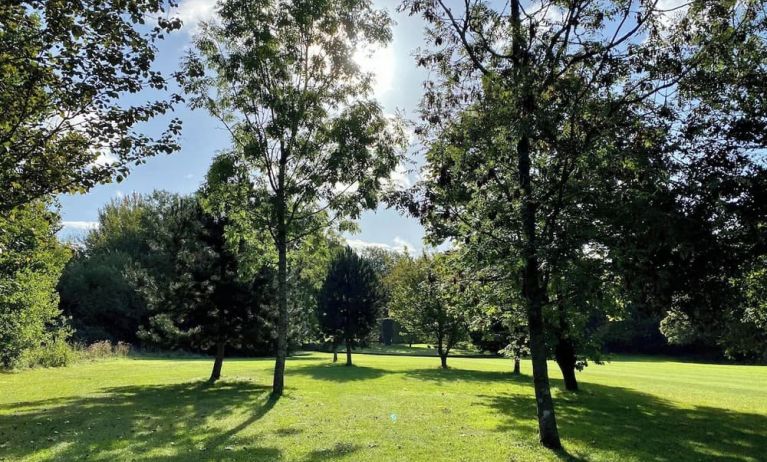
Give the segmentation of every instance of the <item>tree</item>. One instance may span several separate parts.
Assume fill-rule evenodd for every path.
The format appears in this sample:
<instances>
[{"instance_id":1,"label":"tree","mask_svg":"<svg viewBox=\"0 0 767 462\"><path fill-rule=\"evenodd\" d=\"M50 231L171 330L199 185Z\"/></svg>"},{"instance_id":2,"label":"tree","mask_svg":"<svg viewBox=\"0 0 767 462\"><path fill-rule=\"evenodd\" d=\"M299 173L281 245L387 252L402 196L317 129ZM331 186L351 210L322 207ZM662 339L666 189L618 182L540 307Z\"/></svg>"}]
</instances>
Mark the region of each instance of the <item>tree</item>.
<instances>
[{"instance_id":1,"label":"tree","mask_svg":"<svg viewBox=\"0 0 767 462\"><path fill-rule=\"evenodd\" d=\"M156 236L166 233L167 222L159 218L169 214L180 197L166 192L156 191L146 195L135 194L111 201L99 211L98 227L88 232L75 256L66 266L57 287L60 295L60 305L64 313L71 318L75 339L86 342L105 340L138 343L138 328L148 320L149 308L130 280L129 274L135 266L149 273L155 281L169 281L173 266L173 257L152 247Z\"/></svg>"},{"instance_id":2,"label":"tree","mask_svg":"<svg viewBox=\"0 0 767 462\"><path fill-rule=\"evenodd\" d=\"M595 155L627 128L624 122L635 116L654 116L668 127L679 114L669 110L668 92L693 107L697 98L675 91L712 63L711 57L728 56L744 43L761 43L763 28L758 1L736 6L731 2L691 2L679 21L672 11L663 10L658 1L544 1L529 5L513 0L495 7L492 2L466 0L461 7L452 7L442 0L405 0L403 8L422 16L431 24L429 35L435 46L419 55L419 63L434 70L438 81L426 83L422 133L432 134L423 199L408 206L430 226L434 241L449 237L468 245L483 247L488 264L496 265L510 276L518 273L526 305L541 444L553 449L561 447L548 378L546 334L543 312L549 294L544 270L567 236L567 219L579 216L573 212L581 189L573 187L581 174L588 174Z\"/></svg>"},{"instance_id":3,"label":"tree","mask_svg":"<svg viewBox=\"0 0 767 462\"><path fill-rule=\"evenodd\" d=\"M136 279L152 310L148 326L140 333L143 337L156 343L168 345L187 345L204 350L215 349L215 359L210 378L212 383L220 378L226 347L239 347L258 340L258 329L269 319L273 295L273 272L266 266L257 269L254 274L249 274L241 267L239 254L245 250L245 243L229 232L230 218L205 211L197 196L179 198L170 215L165 217L167 234L156 242L156 250L169 255L173 260L173 276L169 286L161 287L149 277L139 275Z\"/></svg>"},{"instance_id":4,"label":"tree","mask_svg":"<svg viewBox=\"0 0 767 462\"><path fill-rule=\"evenodd\" d=\"M60 219L57 213L49 208L49 203L38 201L18 208L6 215L0 215L0 365L6 369L23 363L24 355L33 349L42 347L58 336L68 337L69 333L63 324L61 312L58 307L58 295L54 288L64 265L71 255L70 249L59 243L55 235Z\"/></svg>"},{"instance_id":5,"label":"tree","mask_svg":"<svg viewBox=\"0 0 767 462\"><path fill-rule=\"evenodd\" d=\"M343 341L346 346L347 361L346 366L352 366L352 348L364 340L375 326L381 305L381 291L378 279L370 262L358 255L351 248L347 247L336 255L331 264L318 296L318 317L320 328L325 336L332 340L335 363L337 346Z\"/></svg>"},{"instance_id":6,"label":"tree","mask_svg":"<svg viewBox=\"0 0 767 462\"><path fill-rule=\"evenodd\" d=\"M436 345L442 368L447 368L447 359L452 348L467 335L466 311L470 305L465 293L466 288L457 279L448 266L447 257L441 254L430 256L425 254L416 260L408 256L397 261L390 276L391 295L389 308L391 316L401 324L410 332L414 333Z\"/></svg>"},{"instance_id":7,"label":"tree","mask_svg":"<svg viewBox=\"0 0 767 462\"><path fill-rule=\"evenodd\" d=\"M304 237L348 217L356 218L362 209L375 207L384 182L400 161L400 151L405 139L401 125L383 114L380 105L369 99L371 76L362 72L352 58L356 50L386 44L391 38L390 19L384 12L373 9L369 0L338 0L285 2L273 0L265 1L225 0L218 3L219 23L204 25L195 42L197 50L186 57L179 79L194 108L204 108L224 123L231 133L238 162L252 173L248 178L256 185L254 203L262 204L263 211L255 214L259 229L269 229L277 256L279 312L273 394L277 397L283 393L285 361L288 347L289 314L288 254L299 246Z\"/></svg>"},{"instance_id":8,"label":"tree","mask_svg":"<svg viewBox=\"0 0 767 462\"><path fill-rule=\"evenodd\" d=\"M0 10L0 66L3 70L3 81L0 87L0 148L4 154L0 157L0 213L8 213L10 209L53 194L87 191L96 184L122 179L128 172L131 164L141 164L147 157L177 150L176 138L180 131L181 121L173 118L166 132L155 138L139 133L136 125L166 113L181 99L177 97L128 106L126 97L145 91L163 91L167 89L166 79L153 67L156 51L154 43L181 26L180 20L166 17L174 1L154 0L53 2L40 0L4 2ZM144 23L150 18L156 25L148 28Z\"/></svg>"}]
</instances>

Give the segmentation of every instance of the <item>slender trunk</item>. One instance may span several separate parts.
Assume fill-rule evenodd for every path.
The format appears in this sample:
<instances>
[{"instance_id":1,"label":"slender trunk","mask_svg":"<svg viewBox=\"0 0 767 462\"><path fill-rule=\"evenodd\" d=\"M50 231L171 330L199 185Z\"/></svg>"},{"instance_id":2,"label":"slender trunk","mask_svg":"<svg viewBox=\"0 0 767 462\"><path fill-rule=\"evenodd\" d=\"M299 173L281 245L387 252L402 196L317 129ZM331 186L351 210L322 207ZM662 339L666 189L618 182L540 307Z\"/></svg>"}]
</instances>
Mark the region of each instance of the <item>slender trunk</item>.
<instances>
[{"instance_id":1,"label":"slender trunk","mask_svg":"<svg viewBox=\"0 0 767 462\"><path fill-rule=\"evenodd\" d=\"M520 358L517 356L515 356L514 359L514 363L513 374L515 375L519 375L521 374L520 365Z\"/></svg>"},{"instance_id":2,"label":"slender trunk","mask_svg":"<svg viewBox=\"0 0 767 462\"><path fill-rule=\"evenodd\" d=\"M336 342L334 340L332 348L333 352L333 363L337 363L338 359L338 351L337 353L338 346Z\"/></svg>"},{"instance_id":3,"label":"slender trunk","mask_svg":"<svg viewBox=\"0 0 767 462\"><path fill-rule=\"evenodd\" d=\"M351 344L348 340L346 343L346 358L347 356L346 362L346 366L352 366L352 351Z\"/></svg>"},{"instance_id":4,"label":"slender trunk","mask_svg":"<svg viewBox=\"0 0 767 462\"><path fill-rule=\"evenodd\" d=\"M512 51L516 77L523 85L523 93L521 101L521 130L517 144L519 182L521 191L521 208L524 268L522 275L523 294L526 301L534 387L536 399L539 430L539 438L543 446L553 449L561 448L550 387L547 366L547 356L542 307L545 291L542 285L538 257L536 222L536 200L531 179L531 142L530 135L532 129L535 99L529 84L525 85L524 81L529 78L527 58L525 50L525 36L522 29L520 0L511 0L512 29Z\"/></svg>"},{"instance_id":5,"label":"slender trunk","mask_svg":"<svg viewBox=\"0 0 767 462\"><path fill-rule=\"evenodd\" d=\"M284 381L285 365L287 353L288 317L287 294L287 256L284 225L279 232L281 234L278 245L279 260L278 267L278 307L279 311L277 329L277 344L272 395L278 397L282 395L284 388Z\"/></svg>"},{"instance_id":6,"label":"slender trunk","mask_svg":"<svg viewBox=\"0 0 767 462\"><path fill-rule=\"evenodd\" d=\"M444 370L448 368L447 361L448 351L443 345L443 339L440 337L438 337L438 343L437 341L438 350L438 354L440 358L441 362L441 366Z\"/></svg>"},{"instance_id":7,"label":"slender trunk","mask_svg":"<svg viewBox=\"0 0 767 462\"><path fill-rule=\"evenodd\" d=\"M219 341L216 346L216 354L213 369L209 381L214 382L220 379L223 362L224 358L225 348L225 344L223 341Z\"/></svg>"}]
</instances>

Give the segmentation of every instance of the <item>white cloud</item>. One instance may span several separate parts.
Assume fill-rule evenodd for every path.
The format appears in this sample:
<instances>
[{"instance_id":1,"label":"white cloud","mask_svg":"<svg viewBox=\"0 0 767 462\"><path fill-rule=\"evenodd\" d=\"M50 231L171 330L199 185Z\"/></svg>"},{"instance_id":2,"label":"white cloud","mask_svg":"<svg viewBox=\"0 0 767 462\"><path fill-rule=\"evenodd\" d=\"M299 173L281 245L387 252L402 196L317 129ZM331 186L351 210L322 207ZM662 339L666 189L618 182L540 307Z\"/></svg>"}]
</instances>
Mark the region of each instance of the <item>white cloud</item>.
<instances>
[{"instance_id":1,"label":"white cloud","mask_svg":"<svg viewBox=\"0 0 767 462\"><path fill-rule=\"evenodd\" d=\"M68 230L72 230L85 231L99 228L99 223L94 221L62 221L62 227Z\"/></svg>"},{"instance_id":2,"label":"white cloud","mask_svg":"<svg viewBox=\"0 0 767 462\"><path fill-rule=\"evenodd\" d=\"M393 239L392 244L365 241L357 239L346 239L347 244L353 249L358 250L369 248L375 248L398 252L403 252L411 254L416 253L417 248L405 240L398 236Z\"/></svg>"},{"instance_id":3,"label":"white cloud","mask_svg":"<svg viewBox=\"0 0 767 462\"><path fill-rule=\"evenodd\" d=\"M359 250L369 248L377 248L387 250L395 250L392 246L387 244L374 242L370 242L357 239L348 239L347 237L346 242L352 249Z\"/></svg>"},{"instance_id":4,"label":"white cloud","mask_svg":"<svg viewBox=\"0 0 767 462\"><path fill-rule=\"evenodd\" d=\"M104 151L99 154L97 158L93 163L100 166L105 166L113 164L119 160L114 154L109 151Z\"/></svg>"},{"instance_id":5,"label":"white cloud","mask_svg":"<svg viewBox=\"0 0 767 462\"><path fill-rule=\"evenodd\" d=\"M124 198L125 194L120 190L117 190L114 195L116 198L120 199Z\"/></svg>"},{"instance_id":6,"label":"white cloud","mask_svg":"<svg viewBox=\"0 0 767 462\"><path fill-rule=\"evenodd\" d=\"M395 248L400 249L408 253L414 253L416 249L411 243L400 237L396 236L393 241L395 245Z\"/></svg>"},{"instance_id":7,"label":"white cloud","mask_svg":"<svg viewBox=\"0 0 767 462\"><path fill-rule=\"evenodd\" d=\"M183 21L183 29L192 35L196 32L201 22L211 20L215 15L215 10L216 0L184 0L179 6L177 14L179 18Z\"/></svg>"},{"instance_id":8,"label":"white cloud","mask_svg":"<svg viewBox=\"0 0 767 462\"><path fill-rule=\"evenodd\" d=\"M392 90L394 80L396 59L393 47L390 45L384 48L373 48L369 47L357 50L354 54L354 59L360 67L363 72L370 73L374 75L373 90L376 97L380 98L385 94Z\"/></svg>"},{"instance_id":9,"label":"white cloud","mask_svg":"<svg viewBox=\"0 0 767 462\"><path fill-rule=\"evenodd\" d=\"M661 25L667 28L671 27L676 24L679 20L685 16L689 8L690 0L658 0L657 6L656 6L658 18Z\"/></svg>"},{"instance_id":10,"label":"white cloud","mask_svg":"<svg viewBox=\"0 0 767 462\"><path fill-rule=\"evenodd\" d=\"M409 175L409 173L403 164L399 164L395 169L390 175L388 179L384 180L384 185L388 187L392 188L396 190L400 190L408 188L412 185Z\"/></svg>"}]
</instances>

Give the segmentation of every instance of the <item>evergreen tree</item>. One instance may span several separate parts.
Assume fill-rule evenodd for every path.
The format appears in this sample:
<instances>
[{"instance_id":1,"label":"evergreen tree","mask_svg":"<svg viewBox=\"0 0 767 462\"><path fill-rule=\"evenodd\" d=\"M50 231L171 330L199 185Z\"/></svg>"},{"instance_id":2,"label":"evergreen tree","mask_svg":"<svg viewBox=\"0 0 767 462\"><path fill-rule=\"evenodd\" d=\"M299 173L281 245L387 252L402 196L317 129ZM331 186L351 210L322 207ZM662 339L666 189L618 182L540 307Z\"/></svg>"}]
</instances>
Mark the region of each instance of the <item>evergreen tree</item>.
<instances>
[{"instance_id":1,"label":"evergreen tree","mask_svg":"<svg viewBox=\"0 0 767 462\"><path fill-rule=\"evenodd\" d=\"M332 260L318 297L318 318L321 331L332 341L334 353L341 342L345 343L347 356L346 366L352 366L352 348L364 341L375 326L381 307L381 289L373 267L367 260L359 256L351 248L347 247Z\"/></svg>"}]
</instances>

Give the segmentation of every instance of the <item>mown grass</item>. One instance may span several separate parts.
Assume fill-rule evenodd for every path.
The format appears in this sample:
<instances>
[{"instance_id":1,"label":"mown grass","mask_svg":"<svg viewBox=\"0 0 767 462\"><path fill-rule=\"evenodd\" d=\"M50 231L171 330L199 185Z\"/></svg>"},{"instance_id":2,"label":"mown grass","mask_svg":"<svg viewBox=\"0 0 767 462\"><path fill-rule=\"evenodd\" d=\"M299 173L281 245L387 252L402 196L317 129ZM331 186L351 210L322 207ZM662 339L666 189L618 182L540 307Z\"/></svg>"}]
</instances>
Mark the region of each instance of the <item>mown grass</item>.
<instances>
[{"instance_id":1,"label":"mown grass","mask_svg":"<svg viewBox=\"0 0 767 462\"><path fill-rule=\"evenodd\" d=\"M224 363L225 379L212 386L204 382L211 368L210 360L134 358L108 360L58 369L40 369L0 375L0 460L182 461L213 460L252 461L532 461L555 460L620 461L758 461L767 459L767 367L710 365L625 358L603 366L591 366L581 375L582 392L563 393L556 369L552 368L554 391L565 451L556 453L541 448L536 441L535 409L529 375L513 377L509 359L451 358L449 370L440 370L435 358L357 355L353 369L330 363L330 354L312 353L293 357L288 363L287 394L277 401L269 399L272 363L269 359L230 360ZM529 363L523 363L523 374L529 374Z\"/></svg>"},{"instance_id":2,"label":"mown grass","mask_svg":"<svg viewBox=\"0 0 767 462\"><path fill-rule=\"evenodd\" d=\"M427 344L411 344L413 345L401 344L385 345L378 343L373 343L366 347L354 351L363 354L378 354L395 355L418 356L438 356L437 347ZM492 357L497 356L487 352L481 352L467 345L460 345L450 349L450 356L465 356L476 357L483 356ZM345 350L339 349L339 355L345 354Z\"/></svg>"}]
</instances>

